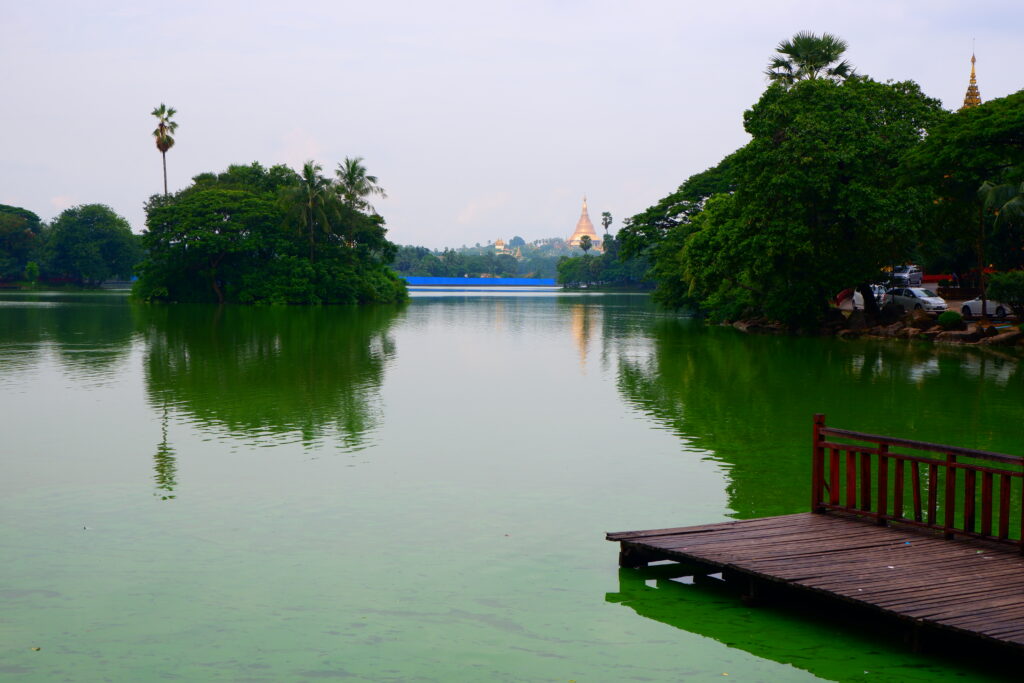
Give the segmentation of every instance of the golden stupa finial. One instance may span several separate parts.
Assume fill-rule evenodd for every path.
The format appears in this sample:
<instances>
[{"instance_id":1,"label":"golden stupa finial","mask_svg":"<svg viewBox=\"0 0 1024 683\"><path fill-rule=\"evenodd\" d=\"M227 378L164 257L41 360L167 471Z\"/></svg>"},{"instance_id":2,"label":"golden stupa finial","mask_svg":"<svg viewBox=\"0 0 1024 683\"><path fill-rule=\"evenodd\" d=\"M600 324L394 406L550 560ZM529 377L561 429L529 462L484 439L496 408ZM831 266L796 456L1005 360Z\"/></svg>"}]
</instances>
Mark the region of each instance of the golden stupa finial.
<instances>
[{"instance_id":1,"label":"golden stupa finial","mask_svg":"<svg viewBox=\"0 0 1024 683\"><path fill-rule=\"evenodd\" d=\"M976 72L975 68L976 58L972 51L971 64L972 64L969 83L961 110L978 106L982 103L976 80Z\"/></svg>"}]
</instances>

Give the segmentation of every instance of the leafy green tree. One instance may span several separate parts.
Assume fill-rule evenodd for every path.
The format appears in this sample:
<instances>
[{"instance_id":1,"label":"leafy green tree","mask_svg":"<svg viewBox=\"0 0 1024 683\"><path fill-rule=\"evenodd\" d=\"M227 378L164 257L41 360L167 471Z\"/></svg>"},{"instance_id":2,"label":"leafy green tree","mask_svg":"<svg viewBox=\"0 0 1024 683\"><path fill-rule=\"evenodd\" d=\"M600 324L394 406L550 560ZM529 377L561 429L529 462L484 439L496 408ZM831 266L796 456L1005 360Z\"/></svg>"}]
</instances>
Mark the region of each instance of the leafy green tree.
<instances>
[{"instance_id":1,"label":"leafy green tree","mask_svg":"<svg viewBox=\"0 0 1024 683\"><path fill-rule=\"evenodd\" d=\"M129 279L142 256L139 238L133 234L127 221L103 204L88 204L70 208L62 212L51 225L48 239L46 271L52 276L72 279L88 286L96 286L106 280L115 278Z\"/></svg>"},{"instance_id":2,"label":"leafy green tree","mask_svg":"<svg viewBox=\"0 0 1024 683\"><path fill-rule=\"evenodd\" d=\"M343 202L356 210L376 213L374 207L369 203L368 198L374 195L386 198L387 194L380 185L377 177L369 174L363 163L363 157L346 157L343 163L338 164L336 171L336 189Z\"/></svg>"},{"instance_id":3,"label":"leafy green tree","mask_svg":"<svg viewBox=\"0 0 1024 683\"><path fill-rule=\"evenodd\" d=\"M610 226L613 220L610 212L604 211L601 215L601 223L603 227L605 236L607 235Z\"/></svg>"},{"instance_id":4,"label":"leafy green tree","mask_svg":"<svg viewBox=\"0 0 1024 683\"><path fill-rule=\"evenodd\" d=\"M0 205L0 279L17 279L21 277L29 261L38 256L42 246L43 234L41 221L35 213L19 207Z\"/></svg>"},{"instance_id":5,"label":"leafy green tree","mask_svg":"<svg viewBox=\"0 0 1024 683\"><path fill-rule=\"evenodd\" d=\"M1024 182L1003 183L999 184L986 181L979 190L979 197L982 203L983 215L991 218L991 233L998 257L997 261L1000 268L1024 268Z\"/></svg>"},{"instance_id":6,"label":"leafy green tree","mask_svg":"<svg viewBox=\"0 0 1024 683\"><path fill-rule=\"evenodd\" d=\"M175 109L167 107L162 103L150 113L158 119L158 126L153 132L157 149L161 152L163 164L164 188L164 194L168 195L166 160L166 152L174 146L175 141L172 136L179 125L171 119L177 113Z\"/></svg>"},{"instance_id":7,"label":"leafy green tree","mask_svg":"<svg viewBox=\"0 0 1024 683\"><path fill-rule=\"evenodd\" d=\"M810 31L800 31L790 39L780 42L776 49L778 55L770 60L766 74L771 82L791 86L799 80L824 78L836 80L844 80L855 75L852 65L842 58L848 47L846 42L833 34L825 33L819 36Z\"/></svg>"},{"instance_id":8,"label":"leafy green tree","mask_svg":"<svg viewBox=\"0 0 1024 683\"><path fill-rule=\"evenodd\" d=\"M903 165L902 185L913 188L928 188L932 193L924 223L930 229L925 245L934 245L927 255L932 262L959 272L977 265L979 219L984 213L984 193L980 196L978 191L986 181L994 185L1017 185L1024 180L1024 90L1006 97L990 100L979 106L949 114L929 129L927 138L906 154ZM1007 220L988 233L984 250L1000 268L1020 267L1021 252L1018 226L1012 221Z\"/></svg>"},{"instance_id":9,"label":"leafy green tree","mask_svg":"<svg viewBox=\"0 0 1024 683\"><path fill-rule=\"evenodd\" d=\"M1020 320L1024 307L1024 269L992 274L988 291L993 299L1010 305Z\"/></svg>"},{"instance_id":10,"label":"leafy green tree","mask_svg":"<svg viewBox=\"0 0 1024 683\"><path fill-rule=\"evenodd\" d=\"M989 232L999 231L1004 237L1008 236L1011 265L1017 267L1021 265L1019 254L1024 244L1015 228L1024 222L1024 184L1010 183L997 184L986 180L977 191L979 206L977 244L978 271L982 302L982 316L987 315L987 299L985 269L987 261L986 256L986 224L991 223L992 228ZM1000 260L1006 263L1005 257Z\"/></svg>"},{"instance_id":11,"label":"leafy green tree","mask_svg":"<svg viewBox=\"0 0 1024 683\"><path fill-rule=\"evenodd\" d=\"M150 253L150 261L144 268L140 279L150 295L162 295L173 301L226 301L225 287L238 287L242 273L258 267L258 261L281 224L281 213L270 198L238 190L211 189L185 193L177 201L157 203L149 208L144 243ZM200 288L204 285L210 289L204 294Z\"/></svg>"},{"instance_id":12,"label":"leafy green tree","mask_svg":"<svg viewBox=\"0 0 1024 683\"><path fill-rule=\"evenodd\" d=\"M585 255L593 246L591 238L587 235L583 235L580 239L579 245Z\"/></svg>"},{"instance_id":13,"label":"leafy green tree","mask_svg":"<svg viewBox=\"0 0 1024 683\"><path fill-rule=\"evenodd\" d=\"M867 302L873 302L868 285L883 267L909 251L917 241L927 191L897 187L895 181L902 154L920 143L925 132L945 115L938 101L925 96L914 82L880 84L864 77L840 82L819 78L803 80L790 88L773 84L743 119L752 139L736 160L736 191L704 209L692 235L679 234L659 256L658 271L662 302L681 306L684 291L721 316L742 306L748 313L808 326L825 312L836 292L856 284Z\"/></svg>"},{"instance_id":14,"label":"leafy green tree","mask_svg":"<svg viewBox=\"0 0 1024 683\"><path fill-rule=\"evenodd\" d=\"M270 193L275 195L285 188L299 185L299 175L292 169L283 164L279 164L266 168L256 161L248 165L230 165L227 170L218 174L212 173L202 173L193 178L192 190L217 188L224 189L243 190L256 193Z\"/></svg>"},{"instance_id":15,"label":"leafy green tree","mask_svg":"<svg viewBox=\"0 0 1024 683\"><path fill-rule=\"evenodd\" d=\"M735 191L738 150L727 156L717 165L692 176L679 186L676 191L662 199L655 205L636 215L625 219L623 227L617 234L622 258L629 259L646 254L657 245L661 244L670 232L682 225L690 224L693 216L700 212L705 201L714 194Z\"/></svg>"}]
</instances>

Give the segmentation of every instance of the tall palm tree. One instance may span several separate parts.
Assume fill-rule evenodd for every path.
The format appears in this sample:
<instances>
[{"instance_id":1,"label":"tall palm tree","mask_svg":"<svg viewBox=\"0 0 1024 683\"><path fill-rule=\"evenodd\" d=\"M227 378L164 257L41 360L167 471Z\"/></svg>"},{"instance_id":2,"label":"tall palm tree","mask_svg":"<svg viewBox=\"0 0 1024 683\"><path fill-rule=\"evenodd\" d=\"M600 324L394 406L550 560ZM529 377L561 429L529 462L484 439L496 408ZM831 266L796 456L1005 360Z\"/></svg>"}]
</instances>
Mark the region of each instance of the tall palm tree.
<instances>
[{"instance_id":1,"label":"tall palm tree","mask_svg":"<svg viewBox=\"0 0 1024 683\"><path fill-rule=\"evenodd\" d=\"M985 225L987 216L995 216L992 225L994 230L999 231L1024 223L1024 183L1007 183L999 184L985 180L977 192L979 203L979 229L977 241L978 264L982 303L982 315L987 317L987 291L985 279Z\"/></svg>"},{"instance_id":2,"label":"tall palm tree","mask_svg":"<svg viewBox=\"0 0 1024 683\"><path fill-rule=\"evenodd\" d=\"M350 158L346 157L344 163L339 163L336 172L336 187L338 194L346 204L357 210L376 213L374 207L366 200L374 194L386 199L387 194L379 184L377 176L369 175L361 157Z\"/></svg>"},{"instance_id":3,"label":"tall palm tree","mask_svg":"<svg viewBox=\"0 0 1024 683\"><path fill-rule=\"evenodd\" d=\"M820 78L827 78L835 80L844 80L855 75L852 65L846 60L839 61L848 47L847 42L832 34L824 33L820 36L808 31L801 31L794 35L792 39L781 42L776 49L779 54L770 60L766 74L771 82L780 82L789 86L800 80L810 80Z\"/></svg>"},{"instance_id":4,"label":"tall palm tree","mask_svg":"<svg viewBox=\"0 0 1024 683\"><path fill-rule=\"evenodd\" d=\"M298 183L285 189L281 197L290 221L299 232L306 235L309 245L309 257L312 262L315 258L316 233L330 233L337 218L337 198L331 181L322 175L322 166L311 160L305 163L300 174Z\"/></svg>"},{"instance_id":5,"label":"tall palm tree","mask_svg":"<svg viewBox=\"0 0 1024 683\"><path fill-rule=\"evenodd\" d=\"M153 132L155 139L156 146L161 153L163 158L164 189L165 197L168 193L167 182L166 157L166 152L173 147L175 141L172 136L178 126L178 124L171 119L177 113L173 107L169 108L162 103L150 113L158 119L158 126Z\"/></svg>"}]
</instances>

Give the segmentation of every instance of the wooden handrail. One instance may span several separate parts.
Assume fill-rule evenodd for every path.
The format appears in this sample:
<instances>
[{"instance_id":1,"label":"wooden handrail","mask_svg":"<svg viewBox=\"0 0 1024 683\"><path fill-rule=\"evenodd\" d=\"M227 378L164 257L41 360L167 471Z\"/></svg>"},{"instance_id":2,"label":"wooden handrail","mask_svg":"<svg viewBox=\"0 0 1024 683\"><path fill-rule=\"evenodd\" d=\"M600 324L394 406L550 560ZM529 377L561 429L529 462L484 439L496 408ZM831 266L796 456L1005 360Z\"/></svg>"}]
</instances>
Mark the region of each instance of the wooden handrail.
<instances>
[{"instance_id":1,"label":"wooden handrail","mask_svg":"<svg viewBox=\"0 0 1024 683\"><path fill-rule=\"evenodd\" d=\"M1024 457L827 427L824 415L818 414L814 416L811 508L813 512L841 511L871 518L880 524L898 523L941 531L945 537L968 536L1018 545L1024 553Z\"/></svg>"}]
</instances>

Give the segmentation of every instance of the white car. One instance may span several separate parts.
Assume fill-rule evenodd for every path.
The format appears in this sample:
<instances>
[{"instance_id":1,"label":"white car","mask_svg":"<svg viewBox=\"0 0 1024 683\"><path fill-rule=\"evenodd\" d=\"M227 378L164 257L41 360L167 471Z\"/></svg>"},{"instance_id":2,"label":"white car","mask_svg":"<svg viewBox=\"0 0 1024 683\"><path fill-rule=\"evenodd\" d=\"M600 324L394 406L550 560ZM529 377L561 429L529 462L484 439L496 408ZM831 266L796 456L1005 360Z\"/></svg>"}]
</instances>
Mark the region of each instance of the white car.
<instances>
[{"instance_id":1,"label":"white car","mask_svg":"<svg viewBox=\"0 0 1024 683\"><path fill-rule=\"evenodd\" d=\"M989 299L986 304L986 309L988 314L997 318L1004 318L1008 315L1013 313L1013 309L1008 305ZM982 299L979 297L974 299L964 302L961 312L964 317L980 317L982 314Z\"/></svg>"},{"instance_id":2,"label":"white car","mask_svg":"<svg viewBox=\"0 0 1024 683\"><path fill-rule=\"evenodd\" d=\"M893 302L905 311L915 310L922 310L930 312L942 312L948 309L946 301L927 288L916 287L895 287L886 292L883 303Z\"/></svg>"},{"instance_id":3,"label":"white car","mask_svg":"<svg viewBox=\"0 0 1024 683\"><path fill-rule=\"evenodd\" d=\"M884 300L885 290L884 286L876 284L869 285L870 286L877 304L881 306ZM855 291L853 295L853 308L856 310L864 310L864 305L863 296L859 291Z\"/></svg>"}]
</instances>

